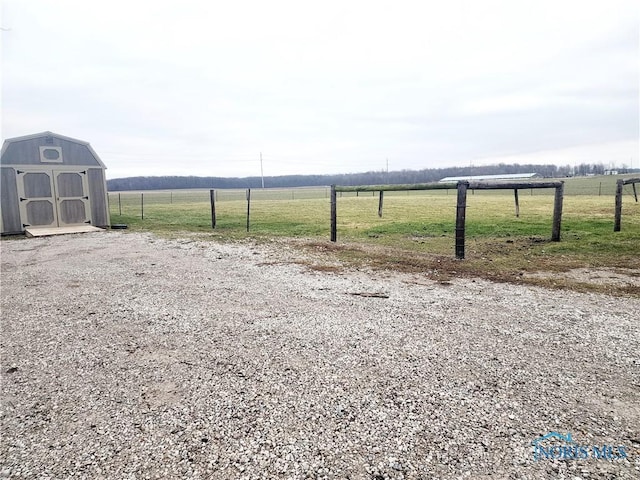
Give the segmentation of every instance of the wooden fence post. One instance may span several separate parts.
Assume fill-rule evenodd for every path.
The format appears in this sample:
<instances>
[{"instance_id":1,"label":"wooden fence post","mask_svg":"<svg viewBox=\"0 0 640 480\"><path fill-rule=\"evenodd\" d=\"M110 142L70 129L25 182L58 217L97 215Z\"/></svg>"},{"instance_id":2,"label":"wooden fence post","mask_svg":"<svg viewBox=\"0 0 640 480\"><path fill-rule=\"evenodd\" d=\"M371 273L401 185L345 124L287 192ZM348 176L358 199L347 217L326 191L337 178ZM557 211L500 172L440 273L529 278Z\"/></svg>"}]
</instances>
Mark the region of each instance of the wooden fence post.
<instances>
[{"instance_id":1,"label":"wooden fence post","mask_svg":"<svg viewBox=\"0 0 640 480\"><path fill-rule=\"evenodd\" d=\"M518 219L519 216L519 206L518 189L514 189L515 207L515 214Z\"/></svg>"},{"instance_id":2,"label":"wooden fence post","mask_svg":"<svg viewBox=\"0 0 640 480\"><path fill-rule=\"evenodd\" d=\"M210 197L211 213L212 229L215 229L216 225L216 219L215 198L215 194L214 189L210 189Z\"/></svg>"},{"instance_id":3,"label":"wooden fence post","mask_svg":"<svg viewBox=\"0 0 640 480\"><path fill-rule=\"evenodd\" d=\"M145 194L141 193L141 218L143 221L144 217L144 195Z\"/></svg>"},{"instance_id":4,"label":"wooden fence post","mask_svg":"<svg viewBox=\"0 0 640 480\"><path fill-rule=\"evenodd\" d=\"M622 179L618 179L616 184L615 205L615 213L614 228L614 232L617 232L621 230L621 224L622 202L622 198L624 182Z\"/></svg>"},{"instance_id":5,"label":"wooden fence post","mask_svg":"<svg viewBox=\"0 0 640 480\"><path fill-rule=\"evenodd\" d=\"M632 183L633 192L634 194L636 204L638 201L638 197L636 187L636 182Z\"/></svg>"},{"instance_id":6,"label":"wooden fence post","mask_svg":"<svg viewBox=\"0 0 640 480\"><path fill-rule=\"evenodd\" d=\"M379 195L379 201L378 216L381 218L383 214L383 196L384 192L380 190Z\"/></svg>"},{"instance_id":7,"label":"wooden fence post","mask_svg":"<svg viewBox=\"0 0 640 480\"><path fill-rule=\"evenodd\" d=\"M456 227L455 230L455 250L456 258L461 259L465 259L465 228L466 204L467 190L469 186L469 182L458 182L457 187Z\"/></svg>"},{"instance_id":8,"label":"wooden fence post","mask_svg":"<svg viewBox=\"0 0 640 480\"><path fill-rule=\"evenodd\" d=\"M251 190L249 187L246 192L247 206L247 214L246 227L246 231L249 232L250 226L250 206L251 194Z\"/></svg>"},{"instance_id":9,"label":"wooden fence post","mask_svg":"<svg viewBox=\"0 0 640 480\"><path fill-rule=\"evenodd\" d=\"M563 204L563 200L564 182L561 182L559 186L555 188L554 205L553 217L552 234L551 241L560 241L561 231L561 223Z\"/></svg>"},{"instance_id":10,"label":"wooden fence post","mask_svg":"<svg viewBox=\"0 0 640 480\"><path fill-rule=\"evenodd\" d=\"M337 203L336 186L331 184L330 200L331 206L331 231L330 236L331 242L337 242Z\"/></svg>"},{"instance_id":11,"label":"wooden fence post","mask_svg":"<svg viewBox=\"0 0 640 480\"><path fill-rule=\"evenodd\" d=\"M120 192L119 194L118 192L118 199L119 213L120 217L122 214L121 197L121 196Z\"/></svg>"}]
</instances>

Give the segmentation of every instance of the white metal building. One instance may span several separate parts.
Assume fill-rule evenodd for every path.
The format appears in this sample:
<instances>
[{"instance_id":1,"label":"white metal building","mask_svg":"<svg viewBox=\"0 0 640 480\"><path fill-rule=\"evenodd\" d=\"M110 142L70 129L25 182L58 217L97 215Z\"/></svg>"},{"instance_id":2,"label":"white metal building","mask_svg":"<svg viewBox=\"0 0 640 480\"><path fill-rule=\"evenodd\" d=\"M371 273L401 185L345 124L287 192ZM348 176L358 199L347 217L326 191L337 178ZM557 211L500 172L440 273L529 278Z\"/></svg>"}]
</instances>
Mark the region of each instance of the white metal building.
<instances>
[{"instance_id":1,"label":"white metal building","mask_svg":"<svg viewBox=\"0 0 640 480\"><path fill-rule=\"evenodd\" d=\"M440 180L439 179L439 183L452 183L460 181L473 181L496 180L523 180L542 177L537 173L518 173L516 174L507 174L487 175L483 175L450 177L446 177Z\"/></svg>"}]
</instances>

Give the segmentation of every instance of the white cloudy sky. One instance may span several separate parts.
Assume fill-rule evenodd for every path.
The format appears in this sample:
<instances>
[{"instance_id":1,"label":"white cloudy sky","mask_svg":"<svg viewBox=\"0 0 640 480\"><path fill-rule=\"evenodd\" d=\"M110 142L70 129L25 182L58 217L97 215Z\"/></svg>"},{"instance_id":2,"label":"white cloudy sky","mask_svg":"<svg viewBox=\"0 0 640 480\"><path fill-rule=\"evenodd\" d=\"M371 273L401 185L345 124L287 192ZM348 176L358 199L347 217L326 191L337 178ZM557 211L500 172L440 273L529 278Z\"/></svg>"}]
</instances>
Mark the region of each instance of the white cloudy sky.
<instances>
[{"instance_id":1,"label":"white cloudy sky","mask_svg":"<svg viewBox=\"0 0 640 480\"><path fill-rule=\"evenodd\" d=\"M48 130L90 142L108 167L108 178L142 175L184 175L241 176L260 174L259 155L263 154L265 175L354 172L386 168L387 159L391 170L505 162L539 162L565 164L585 162L639 166L639 67L640 3L636 0L579 1L561 0L337 1L147 0L3 0L2 5L2 138L9 138Z\"/></svg>"}]
</instances>

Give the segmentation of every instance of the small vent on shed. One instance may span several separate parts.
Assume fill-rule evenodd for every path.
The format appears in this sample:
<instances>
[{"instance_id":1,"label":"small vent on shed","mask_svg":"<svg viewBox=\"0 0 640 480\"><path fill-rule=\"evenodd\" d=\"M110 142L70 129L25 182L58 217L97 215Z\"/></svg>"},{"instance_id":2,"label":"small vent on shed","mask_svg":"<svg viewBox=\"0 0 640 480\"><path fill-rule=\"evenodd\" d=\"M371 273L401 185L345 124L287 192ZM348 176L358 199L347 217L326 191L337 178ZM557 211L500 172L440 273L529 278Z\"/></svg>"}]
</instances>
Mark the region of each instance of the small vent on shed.
<instances>
[{"instance_id":1,"label":"small vent on shed","mask_svg":"<svg viewBox=\"0 0 640 480\"><path fill-rule=\"evenodd\" d=\"M53 137L51 136L46 136L45 139L45 143L49 145L53 145Z\"/></svg>"},{"instance_id":2,"label":"small vent on shed","mask_svg":"<svg viewBox=\"0 0 640 480\"><path fill-rule=\"evenodd\" d=\"M53 149L44 149L43 151L43 155L46 159L51 160L55 160L59 159L60 155L60 154L57 150Z\"/></svg>"},{"instance_id":3,"label":"small vent on shed","mask_svg":"<svg viewBox=\"0 0 640 480\"><path fill-rule=\"evenodd\" d=\"M40 146L40 161L43 163L63 163L62 153L62 148L54 146Z\"/></svg>"}]
</instances>

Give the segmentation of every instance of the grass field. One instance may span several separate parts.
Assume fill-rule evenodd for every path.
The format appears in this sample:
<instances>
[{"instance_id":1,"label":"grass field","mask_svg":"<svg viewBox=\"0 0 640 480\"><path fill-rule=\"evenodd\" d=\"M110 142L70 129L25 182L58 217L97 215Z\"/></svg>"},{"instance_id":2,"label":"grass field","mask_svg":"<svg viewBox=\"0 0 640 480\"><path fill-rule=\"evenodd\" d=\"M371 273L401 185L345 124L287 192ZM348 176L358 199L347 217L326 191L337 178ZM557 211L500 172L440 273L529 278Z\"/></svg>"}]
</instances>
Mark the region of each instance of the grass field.
<instances>
[{"instance_id":1,"label":"grass field","mask_svg":"<svg viewBox=\"0 0 640 480\"><path fill-rule=\"evenodd\" d=\"M541 270L561 272L571 268L585 267L596 268L610 267L640 269L640 204L635 202L630 185L625 187L621 232L613 233L615 177L589 177L566 180L561 242L550 242L553 204L553 189L520 191L520 217L516 218L512 191L479 191L468 194L466 261L454 261L455 191L401 192L385 192L383 217L379 219L377 192L345 193L338 197L338 244L329 244L330 226L329 188L322 188L252 190L250 232L246 232L247 193L242 190L216 191L217 227L212 231L209 191L144 192L144 220L141 214L141 192L127 192L110 194L111 223L126 223L130 229L151 231L168 237L193 232L221 240L236 240L248 238L265 241L275 238L292 239L307 248L320 249L352 263L414 271L433 271L443 278L449 275L475 275L504 280L517 280L522 273Z\"/></svg>"}]
</instances>

